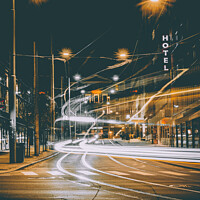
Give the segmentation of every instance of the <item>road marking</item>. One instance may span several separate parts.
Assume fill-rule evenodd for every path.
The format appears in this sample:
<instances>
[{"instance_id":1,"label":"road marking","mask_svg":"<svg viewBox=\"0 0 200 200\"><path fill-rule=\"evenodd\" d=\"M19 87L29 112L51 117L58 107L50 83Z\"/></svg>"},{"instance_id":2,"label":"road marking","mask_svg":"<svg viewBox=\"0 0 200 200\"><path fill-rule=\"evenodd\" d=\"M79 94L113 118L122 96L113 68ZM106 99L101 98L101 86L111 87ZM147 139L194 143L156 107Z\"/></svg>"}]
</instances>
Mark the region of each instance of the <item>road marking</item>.
<instances>
[{"instance_id":1,"label":"road marking","mask_svg":"<svg viewBox=\"0 0 200 200\"><path fill-rule=\"evenodd\" d=\"M118 175L129 175L129 174L117 171L108 171L108 173L110 173Z\"/></svg>"},{"instance_id":2,"label":"road marking","mask_svg":"<svg viewBox=\"0 0 200 200\"><path fill-rule=\"evenodd\" d=\"M153 176L153 174L148 173L140 171L130 171L128 172L135 173L140 175L144 175L147 176L145 175L149 176Z\"/></svg>"},{"instance_id":3,"label":"road marking","mask_svg":"<svg viewBox=\"0 0 200 200\"><path fill-rule=\"evenodd\" d=\"M58 171L48 171L46 172L52 175L65 175L65 174Z\"/></svg>"},{"instance_id":4,"label":"road marking","mask_svg":"<svg viewBox=\"0 0 200 200\"><path fill-rule=\"evenodd\" d=\"M20 172L23 173L25 175L39 175L36 173L31 171L27 171L25 172Z\"/></svg>"},{"instance_id":5,"label":"road marking","mask_svg":"<svg viewBox=\"0 0 200 200\"><path fill-rule=\"evenodd\" d=\"M188 174L179 173L170 171L159 171L159 172L172 175L183 176L188 176Z\"/></svg>"},{"instance_id":6,"label":"road marking","mask_svg":"<svg viewBox=\"0 0 200 200\"><path fill-rule=\"evenodd\" d=\"M87 175L99 175L99 174L92 172L84 170L82 171L77 171L80 173Z\"/></svg>"}]
</instances>

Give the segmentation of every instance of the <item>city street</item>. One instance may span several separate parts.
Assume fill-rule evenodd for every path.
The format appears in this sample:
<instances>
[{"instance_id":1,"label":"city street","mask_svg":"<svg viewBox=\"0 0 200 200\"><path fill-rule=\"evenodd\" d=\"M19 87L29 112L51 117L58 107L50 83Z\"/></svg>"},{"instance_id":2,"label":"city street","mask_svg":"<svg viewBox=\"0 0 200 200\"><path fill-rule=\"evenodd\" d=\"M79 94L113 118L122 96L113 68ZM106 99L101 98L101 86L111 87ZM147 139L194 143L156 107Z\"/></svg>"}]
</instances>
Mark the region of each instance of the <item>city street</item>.
<instances>
[{"instance_id":1,"label":"city street","mask_svg":"<svg viewBox=\"0 0 200 200\"><path fill-rule=\"evenodd\" d=\"M62 153L48 160L17 171L0 175L0 195L1 199L75 199L103 199L190 199L200 199L200 163L181 162L162 160L154 160L134 158L128 158L116 156L112 156L109 154L80 152L82 148L77 144L72 144L68 142L61 142L62 152L66 147L66 153ZM114 147L119 148L123 147L119 143L111 140L100 141L96 144L86 144L96 146L96 151L102 147L109 148ZM129 146L133 152L142 146ZM68 151L71 147L72 152ZM160 152L160 157L163 155Z\"/></svg>"},{"instance_id":2,"label":"city street","mask_svg":"<svg viewBox=\"0 0 200 200\"><path fill-rule=\"evenodd\" d=\"M124 200L128 199L145 200L200 200L200 26L196 23L200 17L198 0L100 0L3 0L0 7L0 169L0 200Z\"/></svg>"}]
</instances>

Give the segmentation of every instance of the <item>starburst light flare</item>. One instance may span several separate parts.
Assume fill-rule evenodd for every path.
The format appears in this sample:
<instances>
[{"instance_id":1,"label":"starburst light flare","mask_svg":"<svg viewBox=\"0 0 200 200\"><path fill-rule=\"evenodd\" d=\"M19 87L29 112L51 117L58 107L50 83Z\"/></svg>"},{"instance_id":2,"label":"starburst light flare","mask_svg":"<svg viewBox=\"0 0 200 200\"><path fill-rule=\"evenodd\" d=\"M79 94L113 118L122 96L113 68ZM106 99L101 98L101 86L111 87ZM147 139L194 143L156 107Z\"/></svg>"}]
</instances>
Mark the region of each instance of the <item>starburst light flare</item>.
<instances>
[{"instance_id":1,"label":"starburst light flare","mask_svg":"<svg viewBox=\"0 0 200 200\"><path fill-rule=\"evenodd\" d=\"M139 6L142 12L143 16L151 16L160 15L166 12L168 7L172 7L174 5L172 4L176 2L176 0L142 0L141 2L136 5Z\"/></svg>"}]
</instances>

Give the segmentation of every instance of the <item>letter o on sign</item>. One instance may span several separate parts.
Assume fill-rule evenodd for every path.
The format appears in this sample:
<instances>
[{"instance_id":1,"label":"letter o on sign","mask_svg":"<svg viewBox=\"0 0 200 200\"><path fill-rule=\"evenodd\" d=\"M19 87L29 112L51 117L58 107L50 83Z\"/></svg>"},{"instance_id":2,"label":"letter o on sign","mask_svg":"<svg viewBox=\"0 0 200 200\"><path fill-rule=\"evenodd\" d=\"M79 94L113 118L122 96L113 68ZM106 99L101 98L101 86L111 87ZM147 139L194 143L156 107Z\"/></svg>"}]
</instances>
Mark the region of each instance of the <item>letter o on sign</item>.
<instances>
[{"instance_id":1,"label":"letter o on sign","mask_svg":"<svg viewBox=\"0 0 200 200\"><path fill-rule=\"evenodd\" d=\"M163 43L162 46L164 48L168 48L169 46L169 44L167 43Z\"/></svg>"}]
</instances>

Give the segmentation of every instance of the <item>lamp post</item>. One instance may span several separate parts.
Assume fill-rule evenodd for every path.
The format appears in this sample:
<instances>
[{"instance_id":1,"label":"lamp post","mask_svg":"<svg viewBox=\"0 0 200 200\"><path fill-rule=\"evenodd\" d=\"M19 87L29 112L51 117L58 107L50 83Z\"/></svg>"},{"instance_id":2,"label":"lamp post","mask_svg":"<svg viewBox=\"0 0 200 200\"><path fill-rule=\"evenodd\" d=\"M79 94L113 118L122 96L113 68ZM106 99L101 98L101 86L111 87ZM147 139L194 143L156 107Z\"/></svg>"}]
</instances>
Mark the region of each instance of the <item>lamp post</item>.
<instances>
[{"instance_id":1,"label":"lamp post","mask_svg":"<svg viewBox=\"0 0 200 200\"><path fill-rule=\"evenodd\" d=\"M13 9L12 7L13 15L13 56L12 54L13 61L12 59L13 63L10 66L10 74L11 72L9 87L9 106L10 124L9 138L10 158L10 163L15 163L16 161L16 35L15 31L16 25L16 19L15 0L12 1ZM32 3L36 4L40 4L44 2L46 2L49 0L31 0Z\"/></svg>"},{"instance_id":2,"label":"lamp post","mask_svg":"<svg viewBox=\"0 0 200 200\"><path fill-rule=\"evenodd\" d=\"M62 49L62 51L60 53L61 57L65 59L65 63L64 61L65 66L65 70L66 72L68 68L68 91L69 97L68 95L69 99L68 101L69 103L68 115L69 121L69 125L70 139L72 139L71 128L70 113L70 91L71 93L70 88L70 72L69 61L70 57L71 59L72 53L71 49L70 49L64 48L66 49ZM65 65L68 64L67 66Z\"/></svg>"},{"instance_id":3,"label":"lamp post","mask_svg":"<svg viewBox=\"0 0 200 200\"><path fill-rule=\"evenodd\" d=\"M64 123L65 122L61 121L61 134L60 139L62 136L64 140L65 139L64 130ZM61 76L61 94L63 93L63 76ZM61 95L61 108L62 108L63 104L63 98Z\"/></svg>"},{"instance_id":4,"label":"lamp post","mask_svg":"<svg viewBox=\"0 0 200 200\"><path fill-rule=\"evenodd\" d=\"M52 66L51 81L51 105L50 109L51 117L51 141L52 143L55 138L55 128L54 124L55 118L55 106L54 95L55 97L54 88L55 87L54 84L55 86L54 81L54 70L55 72L54 67L54 55L52 52Z\"/></svg>"},{"instance_id":5,"label":"lamp post","mask_svg":"<svg viewBox=\"0 0 200 200\"><path fill-rule=\"evenodd\" d=\"M34 152L35 150L35 155L38 156L40 152L39 137L39 115L38 98L38 64L36 64L36 53L35 42L33 43L34 53L34 114L35 130L35 145Z\"/></svg>"},{"instance_id":6,"label":"lamp post","mask_svg":"<svg viewBox=\"0 0 200 200\"><path fill-rule=\"evenodd\" d=\"M10 74L11 72L10 80L9 89L10 87L9 96L9 107L10 121L10 125L11 129L9 133L9 137L10 155L10 163L15 163L16 161L16 52L15 43L16 45L15 36L15 0L13 0L13 57L12 55L13 61L12 59L13 63L9 66L11 67Z\"/></svg>"}]
</instances>

